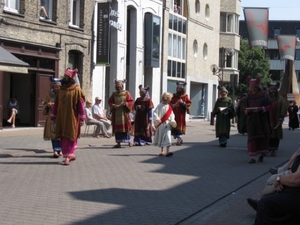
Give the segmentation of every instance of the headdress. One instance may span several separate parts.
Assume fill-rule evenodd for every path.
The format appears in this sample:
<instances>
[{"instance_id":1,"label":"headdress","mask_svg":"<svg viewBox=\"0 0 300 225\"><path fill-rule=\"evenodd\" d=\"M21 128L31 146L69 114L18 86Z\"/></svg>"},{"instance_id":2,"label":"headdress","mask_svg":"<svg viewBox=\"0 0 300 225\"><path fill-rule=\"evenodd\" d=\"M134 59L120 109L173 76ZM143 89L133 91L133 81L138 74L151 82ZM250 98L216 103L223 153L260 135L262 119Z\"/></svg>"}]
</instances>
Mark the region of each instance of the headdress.
<instances>
[{"instance_id":1,"label":"headdress","mask_svg":"<svg viewBox=\"0 0 300 225\"><path fill-rule=\"evenodd\" d=\"M65 70L65 75L69 76L70 78L75 79L76 75L78 71L78 69L70 70L72 69L68 68Z\"/></svg>"},{"instance_id":2,"label":"headdress","mask_svg":"<svg viewBox=\"0 0 300 225\"><path fill-rule=\"evenodd\" d=\"M278 90L280 86L280 83L279 82L273 83L268 82L267 85L268 89L272 89L271 88Z\"/></svg>"},{"instance_id":3,"label":"headdress","mask_svg":"<svg viewBox=\"0 0 300 225\"><path fill-rule=\"evenodd\" d=\"M55 78L52 76L48 78L50 79L50 80L53 85L57 85L61 86L61 80L57 78Z\"/></svg>"},{"instance_id":4,"label":"headdress","mask_svg":"<svg viewBox=\"0 0 300 225\"><path fill-rule=\"evenodd\" d=\"M150 88L148 87L150 86L144 87L141 86L143 85L139 85L139 90L144 91L146 95L146 98L150 98L149 92L148 92Z\"/></svg>"},{"instance_id":5,"label":"headdress","mask_svg":"<svg viewBox=\"0 0 300 225\"><path fill-rule=\"evenodd\" d=\"M227 92L228 94L228 90L223 86L222 87L218 87L218 90L223 92Z\"/></svg>"},{"instance_id":6,"label":"headdress","mask_svg":"<svg viewBox=\"0 0 300 225\"><path fill-rule=\"evenodd\" d=\"M126 83L126 79L122 80L119 80L115 78L115 79L112 81L116 84L120 82L123 84Z\"/></svg>"},{"instance_id":7,"label":"headdress","mask_svg":"<svg viewBox=\"0 0 300 225\"><path fill-rule=\"evenodd\" d=\"M259 86L261 81L261 77L257 77L256 79L252 79L249 77L247 77L247 81L249 84L250 85L255 86Z\"/></svg>"},{"instance_id":8,"label":"headdress","mask_svg":"<svg viewBox=\"0 0 300 225\"><path fill-rule=\"evenodd\" d=\"M185 87L187 83L185 82L177 81L176 83L178 87L180 87L184 88Z\"/></svg>"}]
</instances>

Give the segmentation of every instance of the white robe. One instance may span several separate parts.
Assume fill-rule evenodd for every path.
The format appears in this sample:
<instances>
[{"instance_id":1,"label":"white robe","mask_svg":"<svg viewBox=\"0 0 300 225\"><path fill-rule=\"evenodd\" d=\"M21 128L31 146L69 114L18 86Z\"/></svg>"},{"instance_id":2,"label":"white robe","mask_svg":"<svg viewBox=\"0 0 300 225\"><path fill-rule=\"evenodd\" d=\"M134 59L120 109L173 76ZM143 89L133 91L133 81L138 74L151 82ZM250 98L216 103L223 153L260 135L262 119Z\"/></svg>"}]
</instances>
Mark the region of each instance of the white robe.
<instances>
[{"instance_id":1,"label":"white robe","mask_svg":"<svg viewBox=\"0 0 300 225\"><path fill-rule=\"evenodd\" d=\"M172 112L168 119L163 123L156 128L155 137L154 135L153 144L154 146L165 147L170 146L172 145L171 134L171 124L169 123L176 123L175 120L175 116L173 112L172 110ZM165 114L171 106L167 104L160 103L154 110L153 113L153 119L154 125L157 125L157 120L160 120Z\"/></svg>"}]
</instances>

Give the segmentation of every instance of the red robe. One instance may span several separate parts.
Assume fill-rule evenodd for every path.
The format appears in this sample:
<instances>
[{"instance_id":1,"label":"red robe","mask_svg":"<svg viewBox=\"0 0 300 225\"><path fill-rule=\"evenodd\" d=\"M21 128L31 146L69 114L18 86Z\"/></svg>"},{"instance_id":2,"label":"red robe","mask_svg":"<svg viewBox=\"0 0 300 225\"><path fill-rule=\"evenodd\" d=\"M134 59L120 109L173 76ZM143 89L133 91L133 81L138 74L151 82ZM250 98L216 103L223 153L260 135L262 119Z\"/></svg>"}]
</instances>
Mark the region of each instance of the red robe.
<instances>
[{"instance_id":1,"label":"red robe","mask_svg":"<svg viewBox=\"0 0 300 225\"><path fill-rule=\"evenodd\" d=\"M185 134L186 128L186 122L185 118L186 114L190 114L191 101L187 94L184 94L180 96L176 93L172 95L174 96L173 97L171 101L171 105L173 106L173 111L175 115L175 120L177 124L177 127L173 129L182 134ZM181 99L184 103L185 104L177 104L177 101Z\"/></svg>"}]
</instances>

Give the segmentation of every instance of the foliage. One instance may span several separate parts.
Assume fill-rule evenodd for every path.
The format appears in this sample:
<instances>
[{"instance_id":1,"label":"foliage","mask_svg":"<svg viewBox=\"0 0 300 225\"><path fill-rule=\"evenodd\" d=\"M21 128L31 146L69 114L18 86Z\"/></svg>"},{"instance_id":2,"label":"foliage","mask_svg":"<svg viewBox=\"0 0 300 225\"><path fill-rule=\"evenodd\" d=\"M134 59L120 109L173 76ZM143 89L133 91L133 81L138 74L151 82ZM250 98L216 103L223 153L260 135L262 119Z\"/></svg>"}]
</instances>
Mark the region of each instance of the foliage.
<instances>
[{"instance_id":1,"label":"foliage","mask_svg":"<svg viewBox=\"0 0 300 225\"><path fill-rule=\"evenodd\" d=\"M236 95L240 96L242 93L246 93L248 92L248 88L247 77L254 78L258 76L262 77L261 81L261 86L265 87L267 82L272 82L271 77L269 73L270 66L269 61L266 57L265 55L265 51L263 49L256 47L251 48L248 42L244 40L241 39L240 45L240 49L238 61L238 68L240 72L239 75L239 84L235 91Z\"/></svg>"}]
</instances>

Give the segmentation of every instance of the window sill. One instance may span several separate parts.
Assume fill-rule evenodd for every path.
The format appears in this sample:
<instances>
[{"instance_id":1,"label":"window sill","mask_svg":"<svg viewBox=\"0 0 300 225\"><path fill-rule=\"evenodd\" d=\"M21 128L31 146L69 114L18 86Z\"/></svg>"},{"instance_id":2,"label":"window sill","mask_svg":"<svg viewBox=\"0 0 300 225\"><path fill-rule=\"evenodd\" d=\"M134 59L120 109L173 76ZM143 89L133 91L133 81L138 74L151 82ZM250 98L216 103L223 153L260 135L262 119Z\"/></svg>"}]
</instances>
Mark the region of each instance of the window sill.
<instances>
[{"instance_id":1,"label":"window sill","mask_svg":"<svg viewBox=\"0 0 300 225\"><path fill-rule=\"evenodd\" d=\"M69 23L69 28L80 31L84 32L82 31L84 31L83 28L77 27L79 26L71 25Z\"/></svg>"},{"instance_id":2,"label":"window sill","mask_svg":"<svg viewBox=\"0 0 300 225\"><path fill-rule=\"evenodd\" d=\"M56 25L57 23L49 19L50 20L45 19L41 17L39 19L40 22L47 23L51 24Z\"/></svg>"},{"instance_id":3,"label":"window sill","mask_svg":"<svg viewBox=\"0 0 300 225\"><path fill-rule=\"evenodd\" d=\"M13 11L9 9L4 9L3 12L8 14L20 17L24 18L26 16L23 14L21 14L16 11Z\"/></svg>"}]
</instances>

